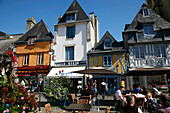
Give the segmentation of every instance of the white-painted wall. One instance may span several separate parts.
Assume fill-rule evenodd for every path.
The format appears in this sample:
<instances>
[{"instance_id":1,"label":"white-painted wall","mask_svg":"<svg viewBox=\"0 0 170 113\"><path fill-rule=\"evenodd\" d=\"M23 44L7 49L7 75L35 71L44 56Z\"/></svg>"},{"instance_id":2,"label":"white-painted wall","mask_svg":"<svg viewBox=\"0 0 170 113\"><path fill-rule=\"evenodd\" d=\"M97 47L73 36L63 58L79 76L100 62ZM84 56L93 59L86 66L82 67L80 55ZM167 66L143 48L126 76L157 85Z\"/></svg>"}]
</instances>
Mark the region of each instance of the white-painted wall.
<instances>
[{"instance_id":1,"label":"white-painted wall","mask_svg":"<svg viewBox=\"0 0 170 113\"><path fill-rule=\"evenodd\" d=\"M95 37L94 30L90 21L90 24L87 23L89 22L86 22L82 23L76 23L75 26L75 37L72 39L66 39L66 26L62 25L59 25L55 26L54 37L54 44L56 41L56 45L55 43L52 48L53 48L56 61L51 60L51 66L55 66L54 63L57 62L65 62L65 47L72 46L74 46L74 61L83 61L87 60L86 54L93 46L94 48L95 41ZM87 36L89 35L91 40L87 40Z\"/></svg>"}]
</instances>

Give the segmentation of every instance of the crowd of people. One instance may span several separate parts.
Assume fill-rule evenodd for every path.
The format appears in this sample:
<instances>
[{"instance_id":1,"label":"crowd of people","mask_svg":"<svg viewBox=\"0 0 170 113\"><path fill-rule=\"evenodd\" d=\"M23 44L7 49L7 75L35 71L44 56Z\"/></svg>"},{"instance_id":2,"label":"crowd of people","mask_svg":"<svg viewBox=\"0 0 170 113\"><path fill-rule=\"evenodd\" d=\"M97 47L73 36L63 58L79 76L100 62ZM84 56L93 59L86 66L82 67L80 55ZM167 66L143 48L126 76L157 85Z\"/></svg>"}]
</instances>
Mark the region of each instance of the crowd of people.
<instances>
[{"instance_id":1,"label":"crowd of people","mask_svg":"<svg viewBox=\"0 0 170 113\"><path fill-rule=\"evenodd\" d=\"M164 94L157 89L156 84L153 84L151 89L150 90L144 87L141 88L139 84L135 85L133 85L133 91L125 91L125 87L124 86L120 86L120 88L114 93L114 97L116 105L117 110L120 110L121 112L122 113L143 113L144 109L149 111L149 113L170 113L170 100L169 96ZM101 94L103 100L105 97L105 96L107 89L105 80L103 79L99 85L98 83L100 89L99 90L98 92L97 87L97 83L96 79L92 85L93 86L85 86L84 90L82 90L81 95L86 96L87 96L91 95L92 97L98 95L96 94ZM138 97L141 96L142 96L142 98Z\"/></svg>"},{"instance_id":2,"label":"crowd of people","mask_svg":"<svg viewBox=\"0 0 170 113\"><path fill-rule=\"evenodd\" d=\"M122 95L122 90L123 92L124 88L122 85L119 90L117 90L115 94L114 94L117 105L118 110L121 110L121 113L143 113L142 111L146 108L149 112L150 113L170 113L170 103L169 105L170 100L168 95L165 95L157 89L155 84L154 83L151 90L149 90L146 88L145 87L141 88L140 85L133 85L134 90L130 92L126 95ZM139 95L143 97L142 98L138 97ZM142 101L139 100L142 99Z\"/></svg>"}]
</instances>

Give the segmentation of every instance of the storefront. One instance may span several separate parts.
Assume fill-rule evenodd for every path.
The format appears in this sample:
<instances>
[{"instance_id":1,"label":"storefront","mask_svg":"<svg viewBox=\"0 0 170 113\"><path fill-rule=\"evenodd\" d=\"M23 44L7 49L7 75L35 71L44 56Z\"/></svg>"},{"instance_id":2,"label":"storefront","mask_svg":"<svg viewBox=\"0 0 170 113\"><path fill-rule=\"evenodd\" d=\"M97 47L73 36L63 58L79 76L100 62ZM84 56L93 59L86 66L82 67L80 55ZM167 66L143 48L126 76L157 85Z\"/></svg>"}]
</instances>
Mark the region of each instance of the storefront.
<instances>
[{"instance_id":1,"label":"storefront","mask_svg":"<svg viewBox=\"0 0 170 113\"><path fill-rule=\"evenodd\" d=\"M91 83L91 86L95 79L96 81L97 79L97 89L99 94L100 92L100 85L103 79L104 80L105 80L107 88L106 87L107 93L108 94L113 94L120 86L123 80L123 83L125 86L126 82L125 84L126 80L125 77L120 74L118 74L110 70L104 69L84 69L86 70L73 71L73 73L80 73L85 74L87 79L86 80L86 81L89 86ZM91 81L88 77L90 75L92 75ZM90 84L89 83L90 81Z\"/></svg>"},{"instance_id":2,"label":"storefront","mask_svg":"<svg viewBox=\"0 0 170 113\"><path fill-rule=\"evenodd\" d=\"M156 84L158 89L163 90L168 90L168 81L167 83L168 79L167 80L168 76L168 73L170 70L169 68L137 68L139 69L134 69L129 71L126 75L129 76L128 78L130 82L129 83L130 86L132 87L133 84L139 84L142 86L140 87L145 87L149 89L151 89L153 84Z\"/></svg>"},{"instance_id":3,"label":"storefront","mask_svg":"<svg viewBox=\"0 0 170 113\"><path fill-rule=\"evenodd\" d=\"M78 66L70 67L66 66L68 67L56 67L52 68L48 75L47 76L46 81L47 81L49 77L55 77L57 78L61 76L66 76L66 79L67 77L70 81L72 85L73 83L74 91L72 92L77 93L79 89L80 90L81 90L83 86L83 84L84 74L71 73L73 72L71 71L75 71L85 69L85 66Z\"/></svg>"}]
</instances>

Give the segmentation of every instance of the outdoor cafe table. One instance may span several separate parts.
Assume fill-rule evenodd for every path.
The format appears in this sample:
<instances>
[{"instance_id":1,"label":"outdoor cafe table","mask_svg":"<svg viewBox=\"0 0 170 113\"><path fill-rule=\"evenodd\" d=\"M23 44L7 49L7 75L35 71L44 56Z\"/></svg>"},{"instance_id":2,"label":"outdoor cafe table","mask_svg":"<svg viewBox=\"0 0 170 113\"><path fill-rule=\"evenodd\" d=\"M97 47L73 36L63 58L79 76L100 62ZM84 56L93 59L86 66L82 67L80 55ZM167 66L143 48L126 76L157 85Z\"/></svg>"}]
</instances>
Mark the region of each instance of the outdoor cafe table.
<instances>
[{"instance_id":1,"label":"outdoor cafe table","mask_svg":"<svg viewBox=\"0 0 170 113\"><path fill-rule=\"evenodd\" d=\"M91 105L89 104L70 104L69 106L65 108L65 110L72 111L90 111L91 107Z\"/></svg>"}]
</instances>

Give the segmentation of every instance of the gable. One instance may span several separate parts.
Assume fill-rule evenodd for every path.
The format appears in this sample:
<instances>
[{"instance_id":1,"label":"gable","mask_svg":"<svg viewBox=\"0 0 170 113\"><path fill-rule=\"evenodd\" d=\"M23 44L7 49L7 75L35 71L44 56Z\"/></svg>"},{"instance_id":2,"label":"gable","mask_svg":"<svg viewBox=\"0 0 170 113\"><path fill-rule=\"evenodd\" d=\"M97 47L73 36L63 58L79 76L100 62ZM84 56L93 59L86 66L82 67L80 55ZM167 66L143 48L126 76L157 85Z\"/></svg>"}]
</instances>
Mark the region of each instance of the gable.
<instances>
[{"instance_id":1,"label":"gable","mask_svg":"<svg viewBox=\"0 0 170 113\"><path fill-rule=\"evenodd\" d=\"M97 46L96 44L95 49L104 50L104 41L109 40L110 40L111 44L114 42L117 42L109 32L107 31L99 42L98 44L97 42Z\"/></svg>"},{"instance_id":2,"label":"gable","mask_svg":"<svg viewBox=\"0 0 170 113\"><path fill-rule=\"evenodd\" d=\"M40 41L44 41L42 40L46 41L50 41L53 36L51 32L47 26L42 19L41 21L34 26L34 27L27 32L25 32L27 33L23 35L16 43L16 44L19 43L27 43L28 39L31 37L36 37L37 41L39 40Z\"/></svg>"},{"instance_id":3,"label":"gable","mask_svg":"<svg viewBox=\"0 0 170 113\"><path fill-rule=\"evenodd\" d=\"M149 23L153 24L154 28L154 31L162 29L165 29L170 28L170 23L168 22L155 12L147 6L144 4L143 4L139 10L137 14L132 22L125 31L134 31L141 30L142 28L142 24L151 24ZM144 9L148 9L149 13L149 15L147 16L143 16L143 11Z\"/></svg>"},{"instance_id":4,"label":"gable","mask_svg":"<svg viewBox=\"0 0 170 113\"><path fill-rule=\"evenodd\" d=\"M63 16L58 23L58 24L61 23L65 23L66 21L67 15L70 14L75 13L76 15L76 21L89 19L89 18L82 8L81 7L79 3L75 0L73 2L67 10Z\"/></svg>"}]
</instances>

